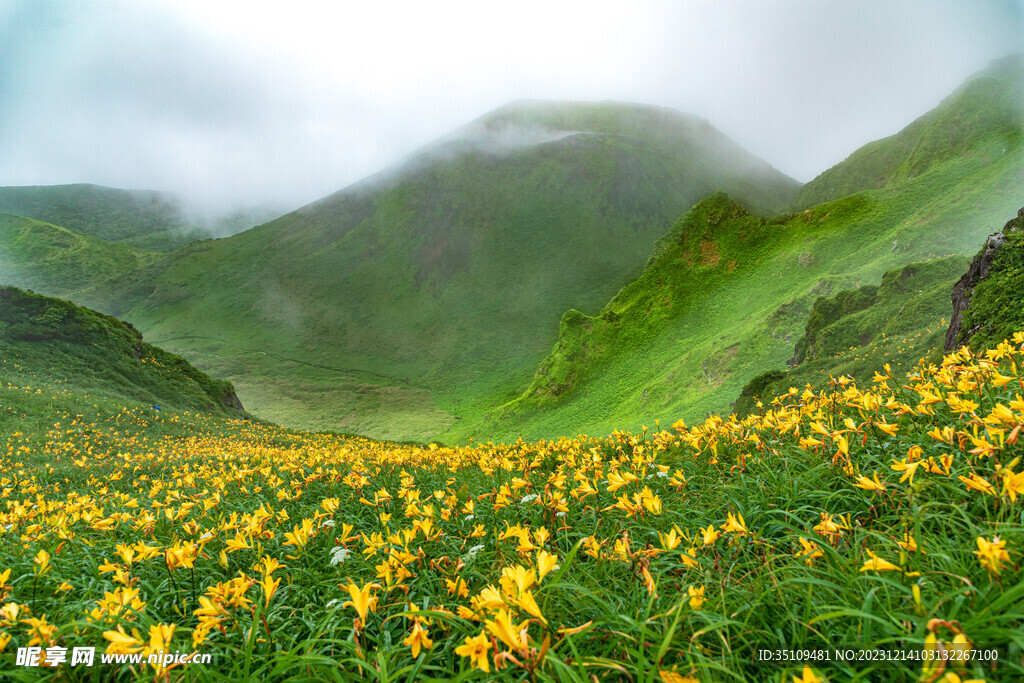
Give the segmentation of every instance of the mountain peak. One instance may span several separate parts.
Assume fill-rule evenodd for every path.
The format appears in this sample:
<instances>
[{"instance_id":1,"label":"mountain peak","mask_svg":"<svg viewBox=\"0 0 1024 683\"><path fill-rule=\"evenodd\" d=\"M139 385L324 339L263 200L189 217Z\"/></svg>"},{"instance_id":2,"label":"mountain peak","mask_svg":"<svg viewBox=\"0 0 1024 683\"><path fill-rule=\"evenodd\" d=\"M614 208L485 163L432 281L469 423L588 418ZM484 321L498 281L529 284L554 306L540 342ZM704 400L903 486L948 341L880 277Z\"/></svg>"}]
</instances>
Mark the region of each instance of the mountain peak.
<instances>
[{"instance_id":1,"label":"mountain peak","mask_svg":"<svg viewBox=\"0 0 1024 683\"><path fill-rule=\"evenodd\" d=\"M561 132L577 132L637 136L677 136L685 130L715 130L706 120L665 107L613 100L595 101L572 101L529 99L518 99L489 112L456 131L499 130L512 127L529 128L540 128Z\"/></svg>"}]
</instances>

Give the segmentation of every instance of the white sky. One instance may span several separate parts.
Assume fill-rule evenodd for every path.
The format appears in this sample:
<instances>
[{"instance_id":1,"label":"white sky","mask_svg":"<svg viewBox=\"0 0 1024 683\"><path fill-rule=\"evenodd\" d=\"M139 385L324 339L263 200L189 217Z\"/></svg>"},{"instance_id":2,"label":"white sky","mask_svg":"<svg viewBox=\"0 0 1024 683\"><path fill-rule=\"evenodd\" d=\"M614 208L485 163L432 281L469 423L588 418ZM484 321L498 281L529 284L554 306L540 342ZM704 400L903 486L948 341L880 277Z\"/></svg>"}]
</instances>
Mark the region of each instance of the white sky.
<instances>
[{"instance_id":1,"label":"white sky","mask_svg":"<svg viewBox=\"0 0 1024 683\"><path fill-rule=\"evenodd\" d=\"M769 0L518 2L359 2L170 0L154 1L0 0L0 185L88 182L119 187L171 190L209 209L269 202L290 210L394 163L425 143L511 100L521 98L631 101L668 106L706 118L717 128L792 177L806 182L868 141L892 134L939 102L965 78L998 57L1024 49L1024 1Z\"/></svg>"}]
</instances>

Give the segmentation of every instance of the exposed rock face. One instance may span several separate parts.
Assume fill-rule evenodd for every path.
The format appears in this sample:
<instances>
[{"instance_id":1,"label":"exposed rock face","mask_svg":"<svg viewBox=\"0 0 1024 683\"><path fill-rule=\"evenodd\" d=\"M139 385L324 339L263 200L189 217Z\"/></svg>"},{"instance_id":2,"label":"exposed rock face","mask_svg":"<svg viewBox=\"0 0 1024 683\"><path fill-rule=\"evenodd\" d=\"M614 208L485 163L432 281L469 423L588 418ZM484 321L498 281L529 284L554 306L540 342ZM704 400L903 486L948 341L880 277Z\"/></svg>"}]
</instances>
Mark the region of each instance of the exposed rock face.
<instances>
[{"instance_id":1,"label":"exposed rock face","mask_svg":"<svg viewBox=\"0 0 1024 683\"><path fill-rule=\"evenodd\" d=\"M947 353L967 343L974 334L980 329L981 325L975 325L972 329L961 331L964 315L970 304L971 297L977 284L989 276L990 268L996 256L1006 242L1006 235L1024 228L1024 208L1020 208L1016 218L1008 221L1000 232L990 235L981 251L973 259L968 270L954 286L951 299L953 306L953 312L950 325L946 335L944 347Z\"/></svg>"},{"instance_id":2,"label":"exposed rock face","mask_svg":"<svg viewBox=\"0 0 1024 683\"><path fill-rule=\"evenodd\" d=\"M227 408L236 410L240 412L244 412L244 408L236 393L232 390L223 396L221 402L224 407Z\"/></svg>"}]
</instances>

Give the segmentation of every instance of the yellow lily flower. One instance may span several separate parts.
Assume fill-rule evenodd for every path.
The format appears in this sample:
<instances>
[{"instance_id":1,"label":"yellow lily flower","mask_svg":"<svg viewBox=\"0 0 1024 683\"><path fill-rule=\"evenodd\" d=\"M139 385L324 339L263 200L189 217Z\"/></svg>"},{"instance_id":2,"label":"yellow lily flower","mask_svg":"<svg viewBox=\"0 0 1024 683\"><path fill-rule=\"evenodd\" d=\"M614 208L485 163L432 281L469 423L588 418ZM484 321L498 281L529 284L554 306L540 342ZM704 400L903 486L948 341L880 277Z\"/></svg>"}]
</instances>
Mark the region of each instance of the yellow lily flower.
<instances>
[{"instance_id":1,"label":"yellow lily flower","mask_svg":"<svg viewBox=\"0 0 1024 683\"><path fill-rule=\"evenodd\" d=\"M362 588L358 588L353 581L346 586L342 586L348 592L351 597L351 601L346 601L342 607L353 606L356 610L361 622L365 624L367 611L376 611L377 597L370 594L372 590L381 588L380 584L372 583L364 584Z\"/></svg>"},{"instance_id":2,"label":"yellow lily flower","mask_svg":"<svg viewBox=\"0 0 1024 683\"><path fill-rule=\"evenodd\" d=\"M525 649L528 643L527 627L529 622L525 621L515 627L508 610L502 609L497 612L494 620L485 621L485 628L513 651L517 651Z\"/></svg>"},{"instance_id":3,"label":"yellow lily flower","mask_svg":"<svg viewBox=\"0 0 1024 683\"><path fill-rule=\"evenodd\" d=\"M490 645L485 633L482 632L474 637L466 637L463 645L455 648L455 653L462 657L466 657L470 659L472 665L485 673L490 673L490 666L488 656Z\"/></svg>"}]
</instances>

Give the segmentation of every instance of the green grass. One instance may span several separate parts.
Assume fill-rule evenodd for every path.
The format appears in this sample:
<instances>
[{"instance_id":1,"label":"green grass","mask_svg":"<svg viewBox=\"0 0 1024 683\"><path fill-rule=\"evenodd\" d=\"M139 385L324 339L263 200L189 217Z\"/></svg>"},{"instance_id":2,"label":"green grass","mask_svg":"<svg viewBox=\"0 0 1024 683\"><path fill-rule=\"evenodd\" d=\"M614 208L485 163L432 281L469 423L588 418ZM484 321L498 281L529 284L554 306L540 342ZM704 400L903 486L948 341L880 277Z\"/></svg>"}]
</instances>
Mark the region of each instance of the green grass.
<instances>
[{"instance_id":1,"label":"green grass","mask_svg":"<svg viewBox=\"0 0 1024 683\"><path fill-rule=\"evenodd\" d=\"M204 370L234 380L246 405L260 406L263 416L295 426L349 430L379 436L427 438L447 434L449 426L474 422L496 394L526 382L557 334L557 317L570 306L594 311L639 271L666 225L699 198L725 185L749 205L773 211L787 203L798 185L736 147L704 122L665 111L629 105L518 105L475 124L569 130L576 133L541 145L486 152L462 147L431 149L389 175L371 179L268 224L224 240L200 242L113 284L109 300L96 306L133 321L156 343L186 355Z\"/></svg>"},{"instance_id":2,"label":"green grass","mask_svg":"<svg viewBox=\"0 0 1024 683\"><path fill-rule=\"evenodd\" d=\"M796 342L796 354L786 365L771 369L753 378L742 390L733 408L740 416L757 411L756 401L785 393L789 387L823 389L836 377L848 376L867 386L874 373L888 363L896 373L906 373L922 358L935 358L942 350L944 337L952 311L950 296L953 284L966 269L968 262L962 255L909 265L883 274L880 286L866 285L854 290L842 290L832 297L820 297L814 302L803 336Z\"/></svg>"},{"instance_id":3,"label":"green grass","mask_svg":"<svg viewBox=\"0 0 1024 683\"><path fill-rule=\"evenodd\" d=\"M150 252L170 253L194 241L217 235L233 234L276 217L283 213L270 208L243 207L221 215L206 218L191 214L177 196L164 192L119 189L87 184L49 186L22 186L0 187L0 213L9 213L60 226L79 234Z\"/></svg>"},{"instance_id":4,"label":"green grass","mask_svg":"<svg viewBox=\"0 0 1024 683\"><path fill-rule=\"evenodd\" d=\"M124 401L168 409L205 411L220 415L240 415L231 383L214 379L199 371L181 357L144 342L140 333L122 321L68 302L4 286L0 291L0 379L10 387L37 389L48 387L64 398L78 396L87 402L93 399ZM18 409L6 401L0 416L0 427L10 427L18 418ZM43 414L43 421L52 418Z\"/></svg>"},{"instance_id":5,"label":"green grass","mask_svg":"<svg viewBox=\"0 0 1024 683\"><path fill-rule=\"evenodd\" d=\"M1016 406L997 419L1022 424L1019 381L997 387L989 370L961 361L954 376L896 377L864 408L864 389L784 401L774 412L739 423L715 416L704 424L602 438L453 448L381 443L171 410L161 413L75 394L72 387L0 388L0 399L27 414L14 430L0 430L0 479L12 532L0 534L0 571L11 570L1 590L26 621L0 622L0 637L10 636L0 661L11 680L153 680L153 668L109 665L53 672L14 666L14 651L29 644L31 618L45 617L55 645L106 648L116 627L148 644L150 627L174 624L170 650L210 652L213 662L170 669L169 681L416 680L657 681L669 670L705 681L793 681L802 665L757 663L757 649L851 646L921 648L930 632L949 642L957 628L980 647L999 646L1002 656L994 672L976 664L955 668L960 677L1012 682L1024 675L1020 550L1024 541L1022 506L1002 491L986 496L965 487L960 478L978 474L997 485L1022 449L1009 441L986 456L972 454L970 435L987 438L1000 428L988 421L998 406ZM550 534L541 544L559 565L531 589L546 624L511 605L531 639L528 649L496 673L495 653L510 649L498 641L487 655L492 674L484 675L454 649L486 629L492 608L479 621L455 613L514 566L539 567L537 552L516 550L521 539L503 534L516 525ZM842 663L812 663L832 680L919 681L920 661ZM377 594L377 606L358 627L345 585L378 582L385 555L408 553L409 576ZM145 606L94 617L106 594L125 589L107 563L118 564ZM1005 540L1011 558L990 574L978 562L976 538ZM915 406L930 390L952 400L959 379L982 382L958 395L978 402L970 414L940 400L921 413ZM222 606L223 621L192 645L202 596ZM631 516L613 505L647 487L663 508ZM953 452L949 473L919 468L909 481L891 468L900 458L927 465ZM432 645L415 656L406 644L414 618L426 616ZM261 557L281 560L272 598L258 584ZM199 547L192 569L167 562L166 551L173 546ZM125 560L118 549L140 542L158 550L154 558ZM887 488L879 493L857 487L855 475L877 472ZM304 519L316 529L302 548L285 542ZM817 528L824 514L849 523L831 538ZM833 459L840 437L849 443L849 473ZM612 473L638 477L618 491L608 490ZM495 490L517 485L508 506L496 506ZM464 579L469 595L451 595L444 579ZM725 531L729 515L742 515L747 532ZM899 569L870 569L868 550ZM391 539L373 555L368 537L378 532ZM668 552L663 537L677 527L682 544ZM819 557L800 556L801 538L815 543ZM705 602L692 604L688 588L703 586ZM558 516L551 494L564 493L564 515ZM352 551L342 563L329 561L339 546ZM240 578L234 597L215 587ZM710 526L722 537L705 544L701 531ZM616 556L614 546L628 537L628 556ZM42 550L50 556L45 573L34 560ZM929 433L948 426L947 443ZM918 551L898 547L910 534ZM683 564L682 552L693 553L697 566ZM383 489L395 498L371 501ZM898 426L891 437L876 425ZM809 434L824 443L800 443ZM239 537L247 547L229 549Z\"/></svg>"},{"instance_id":6,"label":"green grass","mask_svg":"<svg viewBox=\"0 0 1024 683\"><path fill-rule=\"evenodd\" d=\"M749 215L722 195L705 200L680 220L639 278L623 289L593 318L578 317L542 364L528 390L505 399L504 405L464 432L529 438L572 433L606 433L620 425L635 429L654 420L696 419L710 412L727 412L743 387L760 372L785 366L803 332L814 301L823 294L878 282L886 271L917 261L958 255L963 265L988 233L1016 212L1019 201L1014 190L1024 182L1024 153L990 145L973 150L970 155L942 163L916 178L766 221Z\"/></svg>"},{"instance_id":7,"label":"green grass","mask_svg":"<svg viewBox=\"0 0 1024 683\"><path fill-rule=\"evenodd\" d=\"M169 252L203 235L185 218L180 202L172 195L166 193L117 189L85 184L73 185L9 187L0 187L0 211L33 218L106 241L121 243L150 251Z\"/></svg>"},{"instance_id":8,"label":"green grass","mask_svg":"<svg viewBox=\"0 0 1024 683\"><path fill-rule=\"evenodd\" d=\"M877 189L896 181L916 177L938 164L966 153L979 144L990 142L1010 149L1018 147L1022 141L1021 132L1024 125L1024 108L1020 84L1024 81L1024 56L1016 55L996 61L959 88L937 107L912 123L896 135L865 145L841 163L823 173L802 188L794 201L794 208L802 209L864 190Z\"/></svg>"},{"instance_id":9,"label":"green grass","mask_svg":"<svg viewBox=\"0 0 1024 683\"><path fill-rule=\"evenodd\" d=\"M109 296L105 291L111 283L149 265L160 257L155 254L126 245L112 243L58 226L22 216L0 213L0 285L16 285L27 288L36 288L56 296L74 293L80 303L93 303L95 298L105 299Z\"/></svg>"}]
</instances>

